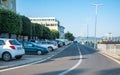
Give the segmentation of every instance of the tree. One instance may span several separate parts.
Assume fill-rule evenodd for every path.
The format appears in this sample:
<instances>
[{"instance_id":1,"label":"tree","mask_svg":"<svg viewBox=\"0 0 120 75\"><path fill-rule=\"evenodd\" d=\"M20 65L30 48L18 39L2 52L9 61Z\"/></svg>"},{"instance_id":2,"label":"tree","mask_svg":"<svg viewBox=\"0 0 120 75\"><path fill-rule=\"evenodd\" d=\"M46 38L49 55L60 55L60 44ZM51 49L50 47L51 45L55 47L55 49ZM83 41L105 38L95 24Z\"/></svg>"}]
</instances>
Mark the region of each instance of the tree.
<instances>
[{"instance_id":1,"label":"tree","mask_svg":"<svg viewBox=\"0 0 120 75\"><path fill-rule=\"evenodd\" d=\"M54 39L59 38L59 32L56 30L50 30L51 32L52 37L50 38Z\"/></svg>"},{"instance_id":2,"label":"tree","mask_svg":"<svg viewBox=\"0 0 120 75\"><path fill-rule=\"evenodd\" d=\"M24 16L20 16L22 17L22 27L23 25L22 31L22 35L27 36L33 35L32 34L32 25L30 20L28 20L30 19Z\"/></svg>"},{"instance_id":3,"label":"tree","mask_svg":"<svg viewBox=\"0 0 120 75\"><path fill-rule=\"evenodd\" d=\"M44 26L43 27L43 34L42 39L51 39L52 36L49 28Z\"/></svg>"},{"instance_id":4,"label":"tree","mask_svg":"<svg viewBox=\"0 0 120 75\"><path fill-rule=\"evenodd\" d=\"M68 32L66 33L65 34L65 38L71 41L73 41L75 39L72 33Z\"/></svg>"},{"instance_id":5,"label":"tree","mask_svg":"<svg viewBox=\"0 0 120 75\"><path fill-rule=\"evenodd\" d=\"M4 33L15 34L20 34L22 30L22 20L20 15L16 14L16 13L9 10L4 9L0 9L0 33Z\"/></svg>"},{"instance_id":6,"label":"tree","mask_svg":"<svg viewBox=\"0 0 120 75\"><path fill-rule=\"evenodd\" d=\"M39 24L35 23L34 26L35 24L35 36L39 37L40 39L43 35L43 26Z\"/></svg>"}]
</instances>

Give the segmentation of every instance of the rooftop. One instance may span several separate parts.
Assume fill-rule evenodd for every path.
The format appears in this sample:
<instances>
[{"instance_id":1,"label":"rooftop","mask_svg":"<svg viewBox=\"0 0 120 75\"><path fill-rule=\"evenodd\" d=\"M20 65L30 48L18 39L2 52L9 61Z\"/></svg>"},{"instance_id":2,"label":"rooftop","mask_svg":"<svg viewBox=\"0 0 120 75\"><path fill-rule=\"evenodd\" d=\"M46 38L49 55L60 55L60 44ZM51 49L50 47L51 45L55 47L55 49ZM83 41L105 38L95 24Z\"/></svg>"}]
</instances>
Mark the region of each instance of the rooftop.
<instances>
[{"instance_id":1,"label":"rooftop","mask_svg":"<svg viewBox=\"0 0 120 75\"><path fill-rule=\"evenodd\" d=\"M57 19L54 17L30 17L30 19Z\"/></svg>"}]
</instances>

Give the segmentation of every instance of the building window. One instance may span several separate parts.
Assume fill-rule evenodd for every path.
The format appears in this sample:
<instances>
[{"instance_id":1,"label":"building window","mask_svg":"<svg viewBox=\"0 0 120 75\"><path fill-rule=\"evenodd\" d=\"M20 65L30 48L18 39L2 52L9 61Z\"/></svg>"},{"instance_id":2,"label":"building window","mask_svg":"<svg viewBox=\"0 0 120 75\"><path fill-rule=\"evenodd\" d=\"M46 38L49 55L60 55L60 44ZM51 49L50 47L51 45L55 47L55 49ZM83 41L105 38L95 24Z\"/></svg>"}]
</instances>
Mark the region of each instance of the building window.
<instances>
[{"instance_id":1,"label":"building window","mask_svg":"<svg viewBox=\"0 0 120 75\"><path fill-rule=\"evenodd\" d=\"M53 24L51 24L51 26L56 26Z\"/></svg>"},{"instance_id":2,"label":"building window","mask_svg":"<svg viewBox=\"0 0 120 75\"><path fill-rule=\"evenodd\" d=\"M51 26L48 24L46 24L46 26Z\"/></svg>"}]
</instances>

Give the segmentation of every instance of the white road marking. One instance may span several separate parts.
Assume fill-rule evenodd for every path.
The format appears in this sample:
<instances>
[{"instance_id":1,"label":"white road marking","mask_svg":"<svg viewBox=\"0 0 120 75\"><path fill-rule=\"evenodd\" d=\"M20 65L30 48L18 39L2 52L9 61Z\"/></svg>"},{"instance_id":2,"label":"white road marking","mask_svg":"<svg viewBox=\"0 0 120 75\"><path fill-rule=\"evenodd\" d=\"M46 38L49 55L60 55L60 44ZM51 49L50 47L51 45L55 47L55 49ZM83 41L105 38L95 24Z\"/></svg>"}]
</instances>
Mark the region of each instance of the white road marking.
<instances>
[{"instance_id":1,"label":"white road marking","mask_svg":"<svg viewBox=\"0 0 120 75\"><path fill-rule=\"evenodd\" d=\"M80 57L79 55L79 57L80 59L76 65L75 65L71 68L57 75L64 75L78 67L82 62L82 56L79 46L78 48L78 43L77 45Z\"/></svg>"},{"instance_id":2,"label":"white road marking","mask_svg":"<svg viewBox=\"0 0 120 75\"><path fill-rule=\"evenodd\" d=\"M62 50L55 54L50 56L51 57L48 57L45 59L38 61L28 64L20 66L9 68L1 70L0 71L1 72L7 71L10 70L16 69L28 66L35 64L40 63L49 59L50 59L56 55L60 53L64 50L70 46L71 45L68 46Z\"/></svg>"}]
</instances>

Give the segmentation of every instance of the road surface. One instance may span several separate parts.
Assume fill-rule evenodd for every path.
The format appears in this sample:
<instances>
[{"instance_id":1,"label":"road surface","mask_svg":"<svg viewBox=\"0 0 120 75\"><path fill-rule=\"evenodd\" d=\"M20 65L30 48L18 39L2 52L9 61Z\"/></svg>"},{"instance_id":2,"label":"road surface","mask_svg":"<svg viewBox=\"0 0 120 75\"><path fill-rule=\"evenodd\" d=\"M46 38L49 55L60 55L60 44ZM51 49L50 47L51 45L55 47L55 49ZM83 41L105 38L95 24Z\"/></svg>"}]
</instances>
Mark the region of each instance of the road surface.
<instances>
[{"instance_id":1,"label":"road surface","mask_svg":"<svg viewBox=\"0 0 120 75\"><path fill-rule=\"evenodd\" d=\"M55 56L41 63L34 64L27 66L16 68L9 69L5 70L0 70L0 75L120 75L120 64L119 64L112 60L98 53L98 51L92 49L84 46L77 43L75 43L71 45L67 48Z\"/></svg>"}]
</instances>

